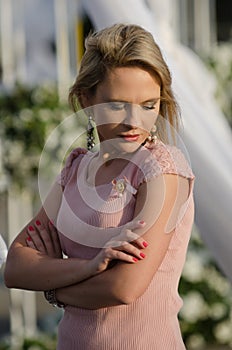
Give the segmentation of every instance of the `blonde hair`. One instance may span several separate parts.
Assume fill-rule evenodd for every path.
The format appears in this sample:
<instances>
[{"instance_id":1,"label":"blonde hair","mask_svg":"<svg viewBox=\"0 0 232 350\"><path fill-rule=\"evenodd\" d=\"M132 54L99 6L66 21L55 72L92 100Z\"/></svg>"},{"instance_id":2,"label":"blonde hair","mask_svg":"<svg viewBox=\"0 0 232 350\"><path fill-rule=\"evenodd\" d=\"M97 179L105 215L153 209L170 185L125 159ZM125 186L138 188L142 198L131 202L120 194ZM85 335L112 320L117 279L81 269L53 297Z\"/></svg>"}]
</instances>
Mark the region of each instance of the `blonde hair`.
<instances>
[{"instance_id":1,"label":"blonde hair","mask_svg":"<svg viewBox=\"0 0 232 350\"><path fill-rule=\"evenodd\" d=\"M146 70L157 79L160 84L161 90L160 115L162 118L158 118L156 123L159 135L163 141L167 141L167 130L163 118L168 121L174 129L178 129L179 121L179 109L171 88L172 80L169 69L163 57L159 47L154 40L153 35L138 25L117 24L87 36L85 43L86 50L83 56L77 78L70 90L69 97L69 101L75 112L82 104L82 97L83 93L94 94L98 85L106 78L108 72L118 67L136 66Z\"/></svg>"}]
</instances>

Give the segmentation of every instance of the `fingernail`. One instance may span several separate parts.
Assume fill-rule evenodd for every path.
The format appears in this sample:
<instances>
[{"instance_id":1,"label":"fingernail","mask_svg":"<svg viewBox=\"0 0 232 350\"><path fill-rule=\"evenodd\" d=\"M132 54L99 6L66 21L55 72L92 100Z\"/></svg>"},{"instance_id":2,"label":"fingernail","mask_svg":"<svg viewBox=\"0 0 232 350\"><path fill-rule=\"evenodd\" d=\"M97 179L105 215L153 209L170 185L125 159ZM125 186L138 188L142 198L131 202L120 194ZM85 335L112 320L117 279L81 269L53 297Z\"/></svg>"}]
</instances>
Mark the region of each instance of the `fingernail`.
<instances>
[{"instance_id":1,"label":"fingernail","mask_svg":"<svg viewBox=\"0 0 232 350\"><path fill-rule=\"evenodd\" d=\"M50 225L53 226L54 226L54 225L53 221L49 220Z\"/></svg>"},{"instance_id":2,"label":"fingernail","mask_svg":"<svg viewBox=\"0 0 232 350\"><path fill-rule=\"evenodd\" d=\"M31 237L29 236L25 239L27 239L27 241L32 241Z\"/></svg>"},{"instance_id":3,"label":"fingernail","mask_svg":"<svg viewBox=\"0 0 232 350\"><path fill-rule=\"evenodd\" d=\"M148 246L148 243L145 241L142 243L145 248Z\"/></svg>"},{"instance_id":4,"label":"fingernail","mask_svg":"<svg viewBox=\"0 0 232 350\"><path fill-rule=\"evenodd\" d=\"M34 230L33 226L29 226L29 231L34 231Z\"/></svg>"},{"instance_id":5,"label":"fingernail","mask_svg":"<svg viewBox=\"0 0 232 350\"><path fill-rule=\"evenodd\" d=\"M143 258L145 258L145 254L144 253L140 253L140 256Z\"/></svg>"},{"instance_id":6,"label":"fingernail","mask_svg":"<svg viewBox=\"0 0 232 350\"><path fill-rule=\"evenodd\" d=\"M146 221L142 220L138 222L141 224L144 224L145 222Z\"/></svg>"},{"instance_id":7,"label":"fingernail","mask_svg":"<svg viewBox=\"0 0 232 350\"><path fill-rule=\"evenodd\" d=\"M36 225L40 226L41 224L42 223L38 220L36 220Z\"/></svg>"},{"instance_id":8,"label":"fingernail","mask_svg":"<svg viewBox=\"0 0 232 350\"><path fill-rule=\"evenodd\" d=\"M139 261L138 260L138 259L134 257L133 260L135 262Z\"/></svg>"}]
</instances>

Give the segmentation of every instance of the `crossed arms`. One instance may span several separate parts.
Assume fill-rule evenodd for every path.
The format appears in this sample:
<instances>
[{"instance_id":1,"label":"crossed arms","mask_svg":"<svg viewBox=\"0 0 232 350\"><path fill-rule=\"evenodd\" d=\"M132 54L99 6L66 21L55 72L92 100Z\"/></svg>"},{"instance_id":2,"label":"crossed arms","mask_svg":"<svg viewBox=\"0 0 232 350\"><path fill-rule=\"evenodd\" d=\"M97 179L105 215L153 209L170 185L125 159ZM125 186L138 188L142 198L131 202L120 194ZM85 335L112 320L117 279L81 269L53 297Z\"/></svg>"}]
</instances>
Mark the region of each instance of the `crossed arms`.
<instances>
[{"instance_id":1,"label":"crossed arms","mask_svg":"<svg viewBox=\"0 0 232 350\"><path fill-rule=\"evenodd\" d=\"M36 216L19 234L10 247L5 270L5 282L8 287L42 291L50 289L56 289L56 296L59 301L69 305L89 309L94 309L131 303L143 294L164 258L169 246L178 218L181 207L186 202L189 192L189 183L187 179L177 175L164 175L141 185L138 191L134 219L129 228L130 234L137 234L136 238L131 242L115 248L102 249L98 255L92 260L85 260L73 258L63 259L56 230L49 222L49 218L56 218L62 197L62 190L58 183L54 185L45 203L47 207L52 208L48 216L43 207ZM109 269L109 262L116 259L116 264ZM139 219L144 220L146 224L138 224ZM28 237L33 237L32 241L28 241ZM31 226L35 230L30 232ZM145 257L141 257L141 253L145 254Z\"/></svg>"}]
</instances>

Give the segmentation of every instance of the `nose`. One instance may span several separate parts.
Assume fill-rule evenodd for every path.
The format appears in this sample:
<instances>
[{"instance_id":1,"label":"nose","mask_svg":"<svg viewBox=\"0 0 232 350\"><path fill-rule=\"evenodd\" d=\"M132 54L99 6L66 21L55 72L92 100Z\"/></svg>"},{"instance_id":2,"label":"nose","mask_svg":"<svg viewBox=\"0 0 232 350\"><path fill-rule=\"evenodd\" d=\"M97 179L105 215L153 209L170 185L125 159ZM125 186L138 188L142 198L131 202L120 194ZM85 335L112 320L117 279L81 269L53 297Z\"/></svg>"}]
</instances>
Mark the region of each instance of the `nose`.
<instances>
[{"instance_id":1,"label":"nose","mask_svg":"<svg viewBox=\"0 0 232 350\"><path fill-rule=\"evenodd\" d=\"M139 106L135 104L128 104L126 110L126 117L124 121L124 123L128 125L133 128L137 128L141 127L142 119L141 112Z\"/></svg>"}]
</instances>

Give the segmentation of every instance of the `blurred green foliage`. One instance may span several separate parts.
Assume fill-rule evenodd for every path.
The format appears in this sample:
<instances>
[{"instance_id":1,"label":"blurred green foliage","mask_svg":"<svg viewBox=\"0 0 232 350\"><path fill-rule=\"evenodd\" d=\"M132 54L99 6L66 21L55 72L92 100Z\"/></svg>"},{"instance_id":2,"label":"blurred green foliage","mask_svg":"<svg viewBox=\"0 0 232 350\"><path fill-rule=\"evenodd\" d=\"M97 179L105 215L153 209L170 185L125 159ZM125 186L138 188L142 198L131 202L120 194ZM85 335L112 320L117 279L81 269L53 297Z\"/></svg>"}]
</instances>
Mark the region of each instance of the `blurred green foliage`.
<instances>
[{"instance_id":1,"label":"blurred green foliage","mask_svg":"<svg viewBox=\"0 0 232 350\"><path fill-rule=\"evenodd\" d=\"M2 93L0 96L0 135L2 146L2 155L3 169L12 183L20 187L30 186L31 178L37 176L39 160L40 155L45 143L47 134L67 116L69 110L68 105L59 103L58 93L55 87L50 85L46 86L30 88L17 84L13 91Z\"/></svg>"},{"instance_id":2,"label":"blurred green foliage","mask_svg":"<svg viewBox=\"0 0 232 350\"><path fill-rule=\"evenodd\" d=\"M218 268L209 252L202 241L196 227L194 227L191 238L186 261L180 282L179 291L184 303L179 315L180 323L183 337L188 349L204 349L209 345L223 345L232 346L232 334L231 330L232 320L232 291L231 284Z\"/></svg>"},{"instance_id":3,"label":"blurred green foliage","mask_svg":"<svg viewBox=\"0 0 232 350\"><path fill-rule=\"evenodd\" d=\"M18 350L55 350L56 346L57 340L55 335L49 335L41 334L36 337L25 337L25 339L22 339L22 341L21 345L18 345ZM5 341L0 343L0 350L11 350L12 346L9 339ZM15 346L14 349L16 348Z\"/></svg>"}]
</instances>

